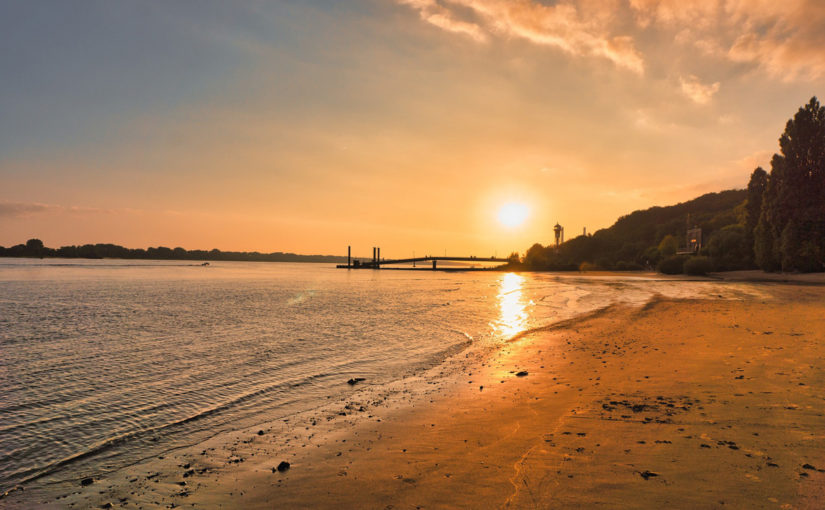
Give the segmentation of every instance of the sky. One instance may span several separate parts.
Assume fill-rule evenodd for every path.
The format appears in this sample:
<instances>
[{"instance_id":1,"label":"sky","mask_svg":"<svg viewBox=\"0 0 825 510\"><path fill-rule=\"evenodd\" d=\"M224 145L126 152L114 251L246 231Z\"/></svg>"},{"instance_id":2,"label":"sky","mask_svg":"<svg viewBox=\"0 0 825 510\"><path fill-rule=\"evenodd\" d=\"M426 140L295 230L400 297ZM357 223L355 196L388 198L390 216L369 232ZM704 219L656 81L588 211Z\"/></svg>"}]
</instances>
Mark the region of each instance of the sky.
<instances>
[{"instance_id":1,"label":"sky","mask_svg":"<svg viewBox=\"0 0 825 510\"><path fill-rule=\"evenodd\" d=\"M108 1L6 0L0 3L0 245L11 246L36 236L48 246L108 242L135 248L151 246L321 254L371 255L372 246L380 246L384 257L436 254L499 256L553 241L553 224L563 224L567 238L610 226L620 216L639 209L682 202L708 192L745 187L751 171L759 164L767 169L786 121L813 96L825 97L825 3L817 0L585 0L581 1L483 0ZM528 211L522 224L498 221L499 211L508 203Z\"/></svg>"}]
</instances>

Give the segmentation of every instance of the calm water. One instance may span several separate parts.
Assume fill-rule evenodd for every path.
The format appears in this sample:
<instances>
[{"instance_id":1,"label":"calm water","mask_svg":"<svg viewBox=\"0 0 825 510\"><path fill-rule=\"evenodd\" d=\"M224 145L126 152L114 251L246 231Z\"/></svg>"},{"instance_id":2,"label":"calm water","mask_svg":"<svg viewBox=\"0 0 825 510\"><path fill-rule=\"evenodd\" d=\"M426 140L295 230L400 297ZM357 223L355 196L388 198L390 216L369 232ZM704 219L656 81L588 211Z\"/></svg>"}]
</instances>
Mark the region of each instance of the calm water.
<instances>
[{"instance_id":1,"label":"calm water","mask_svg":"<svg viewBox=\"0 0 825 510\"><path fill-rule=\"evenodd\" d=\"M634 278L584 278L576 276L338 270L326 264L215 263L208 267L172 262L96 261L60 261L0 258L0 492L20 483L36 485L77 478L77 472L100 474L176 446L194 443L215 433L310 409L335 396L354 391L345 382L351 377L366 377L366 384L382 384L438 362L468 345L492 346L521 331L621 301L642 303L654 294L691 295L732 291L710 283L673 283Z\"/></svg>"}]
</instances>

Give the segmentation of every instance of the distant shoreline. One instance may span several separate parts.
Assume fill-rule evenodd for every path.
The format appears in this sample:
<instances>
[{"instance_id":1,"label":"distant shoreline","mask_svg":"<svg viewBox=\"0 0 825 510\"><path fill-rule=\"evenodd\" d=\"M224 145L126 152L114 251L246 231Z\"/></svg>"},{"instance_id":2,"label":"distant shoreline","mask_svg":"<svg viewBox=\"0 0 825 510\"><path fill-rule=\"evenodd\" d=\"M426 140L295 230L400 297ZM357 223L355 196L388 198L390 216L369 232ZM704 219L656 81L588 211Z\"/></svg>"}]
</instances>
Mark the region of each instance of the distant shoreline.
<instances>
[{"instance_id":1,"label":"distant shoreline","mask_svg":"<svg viewBox=\"0 0 825 510\"><path fill-rule=\"evenodd\" d=\"M187 250L181 247L171 248L162 246L132 249L108 243L63 246L59 248L47 248L40 239L30 239L24 244L19 244L8 248L0 246L0 257L23 258L94 259L155 260L221 261L282 262L319 262L332 263L345 262L348 257L332 255L303 255L287 252L273 252L269 253L210 250Z\"/></svg>"}]
</instances>

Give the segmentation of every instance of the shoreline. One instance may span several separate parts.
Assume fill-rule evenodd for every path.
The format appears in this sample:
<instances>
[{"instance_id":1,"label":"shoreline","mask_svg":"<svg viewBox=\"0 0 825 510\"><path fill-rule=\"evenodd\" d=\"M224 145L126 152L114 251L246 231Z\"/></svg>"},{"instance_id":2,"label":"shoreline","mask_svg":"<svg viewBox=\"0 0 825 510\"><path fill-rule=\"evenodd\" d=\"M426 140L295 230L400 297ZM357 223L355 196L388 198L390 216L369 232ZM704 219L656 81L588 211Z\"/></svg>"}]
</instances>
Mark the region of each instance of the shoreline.
<instances>
[{"instance_id":1,"label":"shoreline","mask_svg":"<svg viewBox=\"0 0 825 510\"><path fill-rule=\"evenodd\" d=\"M430 369L432 380L424 373L394 383L374 394L360 392L344 407L344 417L332 416L336 404L284 423L220 434L207 441L128 468L55 500L40 500L44 507L114 507L265 508L275 504L302 507L546 507L718 507L813 508L816 498L825 496L825 419L820 411L825 378L816 363L825 351L825 291L817 287L770 284L771 298L753 297L737 300L655 298L642 307L615 305L515 336L509 343L487 355L462 351L444 366ZM25 506L16 493L2 503ZM422 383L427 390L415 395L408 384ZM285 460L291 467L279 473L276 466Z\"/></svg>"}]
</instances>

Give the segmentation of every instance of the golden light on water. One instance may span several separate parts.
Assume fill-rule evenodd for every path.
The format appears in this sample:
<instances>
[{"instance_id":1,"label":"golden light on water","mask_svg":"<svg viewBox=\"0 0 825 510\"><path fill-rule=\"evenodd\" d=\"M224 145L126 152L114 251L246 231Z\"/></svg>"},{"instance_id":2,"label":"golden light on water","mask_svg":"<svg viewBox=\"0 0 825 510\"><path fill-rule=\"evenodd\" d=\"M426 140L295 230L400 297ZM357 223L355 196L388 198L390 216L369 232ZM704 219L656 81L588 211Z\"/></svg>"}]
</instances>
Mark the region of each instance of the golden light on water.
<instances>
[{"instance_id":1,"label":"golden light on water","mask_svg":"<svg viewBox=\"0 0 825 510\"><path fill-rule=\"evenodd\" d=\"M528 316L524 299L522 288L524 281L524 277L518 274L512 273L506 273L501 278L499 292L497 296L500 310L500 316L494 327L503 337L509 338L525 330L527 326L527 322Z\"/></svg>"}]
</instances>

